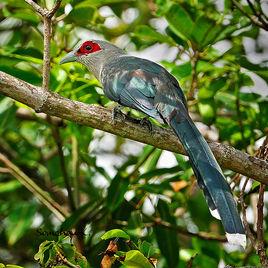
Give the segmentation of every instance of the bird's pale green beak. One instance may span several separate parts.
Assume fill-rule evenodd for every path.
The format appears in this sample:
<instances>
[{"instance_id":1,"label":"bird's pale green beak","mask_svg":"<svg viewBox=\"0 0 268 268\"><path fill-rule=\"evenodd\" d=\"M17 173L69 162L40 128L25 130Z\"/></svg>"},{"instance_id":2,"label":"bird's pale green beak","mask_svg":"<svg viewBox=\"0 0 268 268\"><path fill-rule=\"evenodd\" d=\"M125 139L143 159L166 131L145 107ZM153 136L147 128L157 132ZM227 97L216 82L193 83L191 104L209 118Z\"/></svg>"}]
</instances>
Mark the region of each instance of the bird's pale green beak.
<instances>
[{"instance_id":1,"label":"bird's pale green beak","mask_svg":"<svg viewBox=\"0 0 268 268\"><path fill-rule=\"evenodd\" d=\"M77 60L77 56L76 56L74 51L72 51L67 54L61 59L60 64L68 63L69 62L73 62Z\"/></svg>"}]
</instances>

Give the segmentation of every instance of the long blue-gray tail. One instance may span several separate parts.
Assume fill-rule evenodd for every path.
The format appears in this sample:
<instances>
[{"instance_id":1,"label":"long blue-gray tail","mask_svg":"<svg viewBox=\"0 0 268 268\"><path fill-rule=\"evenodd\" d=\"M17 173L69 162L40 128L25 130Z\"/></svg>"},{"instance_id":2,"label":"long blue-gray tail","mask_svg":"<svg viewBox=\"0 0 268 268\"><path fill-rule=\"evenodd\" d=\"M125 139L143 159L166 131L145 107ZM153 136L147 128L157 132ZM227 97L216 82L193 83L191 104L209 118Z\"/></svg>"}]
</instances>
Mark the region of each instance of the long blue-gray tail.
<instances>
[{"instance_id":1,"label":"long blue-gray tail","mask_svg":"<svg viewBox=\"0 0 268 268\"><path fill-rule=\"evenodd\" d=\"M167 116L163 116L176 133L182 144L187 152L200 187L203 191L213 216L221 220L226 233L227 238L230 243L242 245L244 248L246 245L246 239L245 232L237 208L236 203L233 197L229 186L212 152L207 143L190 118L186 110L183 111L175 108L166 106L164 114L166 114L172 110L167 120Z\"/></svg>"}]
</instances>

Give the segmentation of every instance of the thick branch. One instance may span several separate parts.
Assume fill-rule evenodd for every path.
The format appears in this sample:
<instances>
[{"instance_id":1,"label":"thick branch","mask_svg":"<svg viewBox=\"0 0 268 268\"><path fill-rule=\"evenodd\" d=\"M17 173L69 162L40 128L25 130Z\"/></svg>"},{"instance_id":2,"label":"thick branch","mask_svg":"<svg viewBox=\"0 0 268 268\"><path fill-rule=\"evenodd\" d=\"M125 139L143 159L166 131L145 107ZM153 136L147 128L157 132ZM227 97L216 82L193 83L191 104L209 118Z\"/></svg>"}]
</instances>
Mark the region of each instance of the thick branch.
<instances>
[{"instance_id":1,"label":"thick branch","mask_svg":"<svg viewBox=\"0 0 268 268\"><path fill-rule=\"evenodd\" d=\"M36 111L45 113L49 115L55 116L75 122L79 124L84 125L98 129L120 136L144 143L152 145L158 148L175 152L185 154L182 146L171 130L153 126L151 133L149 132L147 127L134 123L129 119L113 122L110 110L97 105L89 105L79 102L70 100L52 92L45 91L40 88L27 83L3 72L0 72L0 93L12 98L27 105ZM210 146L216 158L221 166L254 179L268 185L268 162L249 155L232 147L214 142L210 142Z\"/></svg>"}]
</instances>

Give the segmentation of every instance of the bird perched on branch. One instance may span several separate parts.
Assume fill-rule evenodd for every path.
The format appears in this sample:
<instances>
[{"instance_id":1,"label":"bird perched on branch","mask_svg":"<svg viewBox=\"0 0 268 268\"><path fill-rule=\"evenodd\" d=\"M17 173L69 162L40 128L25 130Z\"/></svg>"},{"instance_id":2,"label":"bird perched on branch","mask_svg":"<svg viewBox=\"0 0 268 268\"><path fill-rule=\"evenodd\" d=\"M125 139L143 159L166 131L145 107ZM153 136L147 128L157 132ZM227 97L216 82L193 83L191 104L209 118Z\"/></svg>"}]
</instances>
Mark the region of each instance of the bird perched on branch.
<instances>
[{"instance_id":1,"label":"bird perched on branch","mask_svg":"<svg viewBox=\"0 0 268 268\"><path fill-rule=\"evenodd\" d=\"M104 92L107 97L123 106L130 107L142 112L151 117L168 124L173 130L178 137L187 152L199 185L203 191L210 210L213 216L221 220L226 233L227 238L230 243L246 246L246 239L245 232L236 205L229 187L220 168L207 143L198 130L189 116L187 106L186 100L177 80L166 70L161 66L151 61L136 57L127 55L125 51L105 41L93 40L85 42L62 58L61 64L69 62L79 62L87 67L103 85Z\"/></svg>"}]
</instances>

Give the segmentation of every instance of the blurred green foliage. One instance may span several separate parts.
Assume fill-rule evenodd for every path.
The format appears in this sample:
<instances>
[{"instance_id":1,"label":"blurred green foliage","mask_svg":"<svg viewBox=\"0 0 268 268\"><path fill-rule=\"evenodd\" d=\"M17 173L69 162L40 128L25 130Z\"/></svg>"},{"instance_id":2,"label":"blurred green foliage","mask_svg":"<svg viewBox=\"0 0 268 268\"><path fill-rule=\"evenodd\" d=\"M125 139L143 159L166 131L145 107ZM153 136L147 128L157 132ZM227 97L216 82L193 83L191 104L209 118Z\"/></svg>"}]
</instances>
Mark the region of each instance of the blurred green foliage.
<instances>
[{"instance_id":1,"label":"blurred green foliage","mask_svg":"<svg viewBox=\"0 0 268 268\"><path fill-rule=\"evenodd\" d=\"M208 232L215 235L224 233L220 222L212 218L202 195L195 185L192 171L186 158L175 154L174 167L167 165L162 151L147 145L139 145L71 122L49 121L21 104L0 95L0 152L6 155L17 167L51 196L56 203L69 213L63 222L30 192L0 162L0 263L15 263L27 267L33 267L36 259L45 267L67 267L66 263L56 262L58 251L72 263L85 267L98 267L109 242L100 238L104 233L112 229L123 229L138 246L135 250L120 241L118 250L126 252L125 262L115 262L114 267L149 267L150 248L157 250L158 267L184 267L191 262L194 267L215 268L220 261L230 265L259 265L259 259L253 250L246 253L235 250L229 252L219 241L205 240L197 236L187 235L187 232ZM261 40L265 32L256 26L234 6L231 0L219 1L200 0L186 1L158 0L154 1L114 0L64 0L53 20L53 36L51 46L51 70L50 89L66 97L88 103L108 106L110 102L102 93L99 82L80 64L58 65L60 58L82 39L104 38L126 49L130 52L150 48L156 44L165 45L156 47L160 54L171 50L176 52L171 60L165 60L161 62L179 81L189 100L189 110L208 126L214 125L219 131L219 141L231 144L239 149L253 153L255 142L267 134L268 112L267 84L268 80L267 57L263 52L266 46ZM42 57L43 53L42 20L25 1L0 0L0 70L35 85L42 85ZM70 181L75 208L71 211L64 178ZM77 234L71 243L57 236L63 232L69 233L74 230ZM261 94L254 92L256 77L265 85ZM39 0L40 6L53 6L53 0ZM245 200L251 207L250 196L255 193L254 188ZM257 53L259 60L253 61L250 52ZM248 40L254 45L251 52L246 46ZM236 174L226 170L227 175L231 177ZM251 10L245 4L244 9L250 14ZM138 265L144 257L144 266ZM119 231L118 237L122 237L123 231ZM164 226L161 222L168 224L171 228ZM266 243L268 235L265 230Z\"/></svg>"}]
</instances>

